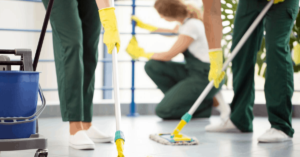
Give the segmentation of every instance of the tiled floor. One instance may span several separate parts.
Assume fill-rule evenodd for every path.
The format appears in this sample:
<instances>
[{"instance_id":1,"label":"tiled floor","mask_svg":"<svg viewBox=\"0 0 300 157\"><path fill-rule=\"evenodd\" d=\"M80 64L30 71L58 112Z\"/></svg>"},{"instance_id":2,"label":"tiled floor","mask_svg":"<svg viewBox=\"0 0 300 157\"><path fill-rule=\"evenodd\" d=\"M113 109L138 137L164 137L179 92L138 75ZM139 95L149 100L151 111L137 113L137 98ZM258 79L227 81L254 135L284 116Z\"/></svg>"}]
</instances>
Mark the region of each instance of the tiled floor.
<instances>
[{"instance_id":1,"label":"tiled floor","mask_svg":"<svg viewBox=\"0 0 300 157\"><path fill-rule=\"evenodd\" d=\"M123 117L122 122L123 131L126 137L125 148L125 156L128 157L300 157L300 119L293 119L293 124L295 131L295 135L293 141L289 142L273 144L262 144L257 142L257 137L264 133L270 126L266 118L255 118L254 123L254 133L206 133L203 128L210 122L217 122L219 121L218 117L213 117L209 119L197 119L193 120L183 129L183 133L187 135L196 137L200 142L200 144L196 146L165 146L152 141L148 137L150 133L171 132L175 127L179 121L164 121L154 116L141 116L134 118ZM40 119L40 132L49 139L49 157L116 157L117 155L116 149L113 143L96 144L96 150L82 151L73 149L68 147L68 123L63 123L60 118L52 118L50 119ZM115 131L115 121L114 117L96 117L93 122L95 126L102 129L106 133L113 135ZM33 157L36 150L25 150L27 151L1 152L0 157Z\"/></svg>"}]
</instances>

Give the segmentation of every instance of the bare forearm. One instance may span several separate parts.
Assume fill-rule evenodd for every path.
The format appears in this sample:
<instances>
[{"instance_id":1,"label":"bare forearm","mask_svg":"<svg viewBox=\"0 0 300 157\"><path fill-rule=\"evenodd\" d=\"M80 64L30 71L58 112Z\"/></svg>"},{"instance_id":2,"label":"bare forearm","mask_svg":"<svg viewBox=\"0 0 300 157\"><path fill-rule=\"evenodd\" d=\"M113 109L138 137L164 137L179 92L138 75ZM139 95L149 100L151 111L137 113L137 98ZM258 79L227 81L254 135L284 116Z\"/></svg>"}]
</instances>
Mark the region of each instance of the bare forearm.
<instances>
[{"instance_id":1,"label":"bare forearm","mask_svg":"<svg viewBox=\"0 0 300 157\"><path fill-rule=\"evenodd\" d=\"M204 0L203 0L204 10L203 20L205 28L206 35L209 47L209 49L221 48L222 33L223 25L222 27L221 10L221 3L220 1Z\"/></svg>"},{"instance_id":2,"label":"bare forearm","mask_svg":"<svg viewBox=\"0 0 300 157\"><path fill-rule=\"evenodd\" d=\"M110 0L96 0L97 5L99 10L105 8L110 7Z\"/></svg>"},{"instance_id":3,"label":"bare forearm","mask_svg":"<svg viewBox=\"0 0 300 157\"><path fill-rule=\"evenodd\" d=\"M161 61L169 61L174 57L172 56L171 56L169 52L164 52L160 53L155 53L151 58L151 59Z\"/></svg>"},{"instance_id":4,"label":"bare forearm","mask_svg":"<svg viewBox=\"0 0 300 157\"><path fill-rule=\"evenodd\" d=\"M170 29L159 28L156 30L152 32L163 33L174 33L174 30Z\"/></svg>"}]
</instances>

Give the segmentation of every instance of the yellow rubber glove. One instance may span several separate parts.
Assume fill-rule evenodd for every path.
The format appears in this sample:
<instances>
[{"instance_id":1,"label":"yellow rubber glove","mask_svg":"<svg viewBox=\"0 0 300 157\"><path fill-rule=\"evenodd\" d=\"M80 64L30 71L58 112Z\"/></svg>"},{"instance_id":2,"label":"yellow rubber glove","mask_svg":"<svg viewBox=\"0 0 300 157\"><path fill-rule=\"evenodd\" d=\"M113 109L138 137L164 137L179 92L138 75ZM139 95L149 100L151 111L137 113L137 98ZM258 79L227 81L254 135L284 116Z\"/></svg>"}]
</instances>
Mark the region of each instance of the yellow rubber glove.
<instances>
[{"instance_id":1,"label":"yellow rubber glove","mask_svg":"<svg viewBox=\"0 0 300 157\"><path fill-rule=\"evenodd\" d=\"M155 53L146 53L141 57L144 57L148 59L149 61L151 59L154 54Z\"/></svg>"},{"instance_id":2,"label":"yellow rubber glove","mask_svg":"<svg viewBox=\"0 0 300 157\"><path fill-rule=\"evenodd\" d=\"M212 49L214 50L210 50L209 53L210 62L211 62L209 74L209 81L210 81L214 80L214 84L215 88L219 88L219 85L222 81L225 75L225 73L226 72L222 71L223 63L223 54L221 49Z\"/></svg>"},{"instance_id":3,"label":"yellow rubber glove","mask_svg":"<svg viewBox=\"0 0 300 157\"><path fill-rule=\"evenodd\" d=\"M294 48L293 57L293 59L296 65L300 64L300 46L298 42L297 44Z\"/></svg>"},{"instance_id":4,"label":"yellow rubber glove","mask_svg":"<svg viewBox=\"0 0 300 157\"><path fill-rule=\"evenodd\" d=\"M125 157L123 152L124 148L124 140L123 139L120 139L116 140L116 145L118 153L118 157Z\"/></svg>"},{"instance_id":5,"label":"yellow rubber glove","mask_svg":"<svg viewBox=\"0 0 300 157\"><path fill-rule=\"evenodd\" d=\"M119 52L120 48L120 39L119 32L117 26L117 22L114 10L116 9L112 7L109 8L106 8L99 10L100 19L105 31L103 41L106 45L108 49L108 53L111 54L115 46L117 47L117 52Z\"/></svg>"},{"instance_id":6,"label":"yellow rubber glove","mask_svg":"<svg viewBox=\"0 0 300 157\"><path fill-rule=\"evenodd\" d=\"M136 36L133 36L128 45L126 49L127 53L132 57L132 59L136 60L140 58L140 57L144 57L148 59L148 60L152 58L150 57L152 57L154 53L145 53L144 49L138 46L138 43L135 37Z\"/></svg>"},{"instance_id":7,"label":"yellow rubber glove","mask_svg":"<svg viewBox=\"0 0 300 157\"><path fill-rule=\"evenodd\" d=\"M137 26L144 29L151 31L151 32L157 30L158 28L154 26L147 24L143 23L138 17L134 16L132 16L132 21L133 19L136 23L136 27Z\"/></svg>"},{"instance_id":8,"label":"yellow rubber glove","mask_svg":"<svg viewBox=\"0 0 300 157\"><path fill-rule=\"evenodd\" d=\"M281 3L279 2L284 2L284 0L274 0L274 4ZM271 0L267 0L269 1Z\"/></svg>"}]
</instances>

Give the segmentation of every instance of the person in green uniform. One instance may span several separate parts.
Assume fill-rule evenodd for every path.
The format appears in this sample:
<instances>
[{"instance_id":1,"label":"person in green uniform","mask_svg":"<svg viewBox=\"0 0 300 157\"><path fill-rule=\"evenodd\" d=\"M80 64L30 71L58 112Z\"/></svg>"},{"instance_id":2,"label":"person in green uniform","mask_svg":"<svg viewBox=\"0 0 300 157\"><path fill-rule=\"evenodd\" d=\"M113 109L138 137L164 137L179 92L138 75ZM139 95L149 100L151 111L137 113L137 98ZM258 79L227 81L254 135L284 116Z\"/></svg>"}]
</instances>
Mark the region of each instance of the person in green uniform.
<instances>
[{"instance_id":1,"label":"person in green uniform","mask_svg":"<svg viewBox=\"0 0 300 157\"><path fill-rule=\"evenodd\" d=\"M212 131L223 132L230 131L253 132L253 127L252 123L253 119L253 109L255 92L254 85L254 75L257 52L259 51L265 30L266 49L267 57L266 62L267 66L265 82L265 92L266 104L268 112L269 122L271 123L271 127L268 131L258 138L258 142L280 142L289 140L293 137L294 131L291 124L292 112L292 104L291 100L294 88L293 79L293 67L289 45L290 34L295 20L298 13L299 4L299 0L275 0L273 5L267 13L265 17L254 31L232 62L234 97L231 106L232 113L229 120L224 123L216 125L213 124L206 127L206 131ZM240 0L238 6L234 24L233 38L232 51L243 35L269 1L264 0Z\"/></svg>"},{"instance_id":2,"label":"person in green uniform","mask_svg":"<svg viewBox=\"0 0 300 157\"><path fill-rule=\"evenodd\" d=\"M64 121L69 121L70 125L70 138L69 142L70 146L76 149L94 149L95 146L93 142L108 142L113 140L113 137L102 134L98 129L92 125L94 87L95 77L95 71L98 60L98 48L101 25L100 18L105 29L104 42L108 48L109 54L116 45L119 51L120 42L116 19L113 7L110 7L109 0L55 0L53 6L52 12L50 17L53 34L53 41L55 62L60 103L62 119ZM50 0L43 0L43 1L46 8Z\"/></svg>"},{"instance_id":3,"label":"person in green uniform","mask_svg":"<svg viewBox=\"0 0 300 157\"><path fill-rule=\"evenodd\" d=\"M150 60L145 64L145 70L148 75L165 95L161 102L156 106L156 114L163 119L180 119L191 107L208 84L208 77L210 69L210 61L209 50L203 22L195 17L191 16L188 11L189 7L180 0L157 0L155 4L156 9L162 18L168 21L176 21L182 23L178 31L179 35L177 40L173 46L169 51L160 53L145 53L143 49L139 47L136 38L133 37L126 50L133 59L137 59L140 57L145 57ZM221 78L219 83L215 84L217 87L212 89L195 113L193 117L210 117L214 98L215 97L221 112L221 116L225 119L228 117L230 112L229 105L225 103L220 92L219 92L223 83ZM136 22L139 27L155 32L177 32L177 27L173 30L158 28L144 23L135 16L131 18ZM171 59L181 53L184 55L185 63L181 63L171 62Z\"/></svg>"}]
</instances>

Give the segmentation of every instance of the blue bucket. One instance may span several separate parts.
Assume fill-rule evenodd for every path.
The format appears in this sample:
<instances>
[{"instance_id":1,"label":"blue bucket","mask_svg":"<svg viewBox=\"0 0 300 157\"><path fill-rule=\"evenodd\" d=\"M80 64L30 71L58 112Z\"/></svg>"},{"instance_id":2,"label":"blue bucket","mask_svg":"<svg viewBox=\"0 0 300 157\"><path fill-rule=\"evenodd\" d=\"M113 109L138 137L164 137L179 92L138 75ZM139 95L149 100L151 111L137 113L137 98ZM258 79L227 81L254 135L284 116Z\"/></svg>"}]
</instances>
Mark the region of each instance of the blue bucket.
<instances>
[{"instance_id":1,"label":"blue bucket","mask_svg":"<svg viewBox=\"0 0 300 157\"><path fill-rule=\"evenodd\" d=\"M0 117L28 117L32 115L36 112L38 96L39 76L39 72L11 71L0 71ZM0 139L8 139L25 138L29 138L31 135L36 133L36 121L27 123L12 125L0 125ZM6 122L12 122L11 120Z\"/></svg>"}]
</instances>

